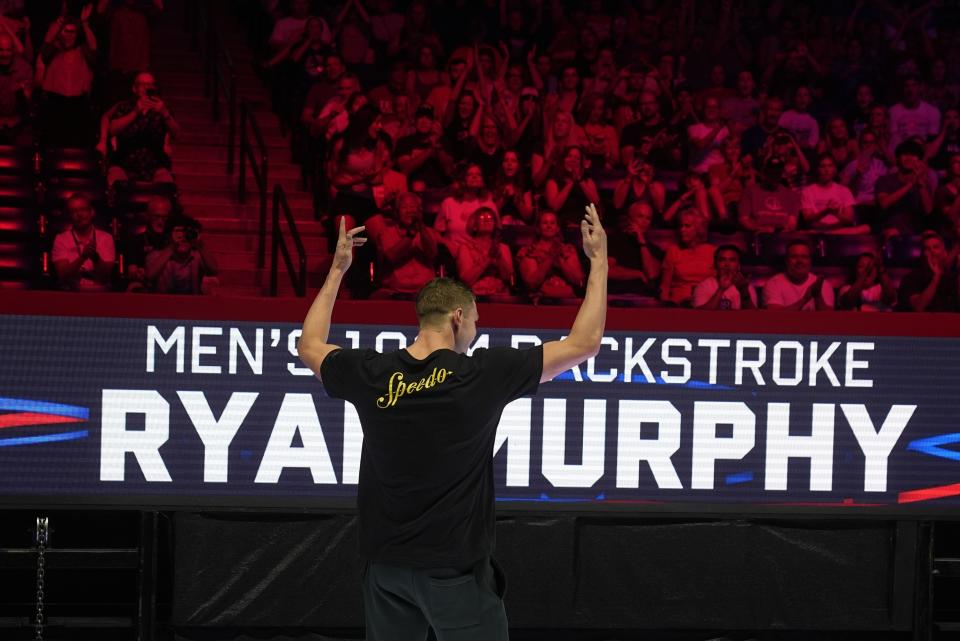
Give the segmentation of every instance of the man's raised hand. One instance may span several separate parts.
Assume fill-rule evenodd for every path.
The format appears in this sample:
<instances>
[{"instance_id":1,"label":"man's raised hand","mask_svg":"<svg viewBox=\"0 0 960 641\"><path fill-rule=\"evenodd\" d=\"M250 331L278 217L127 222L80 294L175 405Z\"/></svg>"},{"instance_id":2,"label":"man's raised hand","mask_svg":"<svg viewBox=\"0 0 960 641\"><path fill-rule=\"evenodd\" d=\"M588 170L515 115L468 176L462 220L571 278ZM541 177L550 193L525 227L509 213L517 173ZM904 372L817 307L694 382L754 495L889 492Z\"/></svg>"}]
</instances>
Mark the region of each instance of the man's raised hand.
<instances>
[{"instance_id":1,"label":"man's raised hand","mask_svg":"<svg viewBox=\"0 0 960 641\"><path fill-rule=\"evenodd\" d=\"M364 231L366 227L362 226L353 228L348 231L345 226L345 217L341 216L339 225L338 240L333 260L332 267L345 272L349 268L352 263L353 253L353 248L361 246L366 243L367 238L358 236L358 234Z\"/></svg>"},{"instance_id":2,"label":"man's raised hand","mask_svg":"<svg viewBox=\"0 0 960 641\"><path fill-rule=\"evenodd\" d=\"M593 260L607 260L607 240L605 231L602 226L595 204L591 203L585 207L586 212L584 218L581 222L581 228L584 252L589 259Z\"/></svg>"}]
</instances>

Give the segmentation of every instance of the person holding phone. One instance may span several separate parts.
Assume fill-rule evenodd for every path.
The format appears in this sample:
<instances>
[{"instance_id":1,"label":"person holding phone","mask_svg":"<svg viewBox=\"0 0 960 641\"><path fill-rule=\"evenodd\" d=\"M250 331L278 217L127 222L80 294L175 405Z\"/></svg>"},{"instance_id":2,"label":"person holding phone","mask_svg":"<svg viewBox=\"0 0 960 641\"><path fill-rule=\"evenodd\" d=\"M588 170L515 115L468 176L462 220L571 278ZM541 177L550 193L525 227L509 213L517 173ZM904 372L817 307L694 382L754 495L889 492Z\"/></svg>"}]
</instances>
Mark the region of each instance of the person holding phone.
<instances>
[{"instance_id":1,"label":"person holding phone","mask_svg":"<svg viewBox=\"0 0 960 641\"><path fill-rule=\"evenodd\" d=\"M168 143L179 133L179 127L169 109L161 98L153 75L146 71L135 76L132 96L110 109L105 117L107 121L105 140L101 144L101 151L107 150L103 143L107 140L115 141L116 150L112 157L108 171L108 184L112 186L118 181L129 180L160 182L174 182L171 160L167 152Z\"/></svg>"}]
</instances>

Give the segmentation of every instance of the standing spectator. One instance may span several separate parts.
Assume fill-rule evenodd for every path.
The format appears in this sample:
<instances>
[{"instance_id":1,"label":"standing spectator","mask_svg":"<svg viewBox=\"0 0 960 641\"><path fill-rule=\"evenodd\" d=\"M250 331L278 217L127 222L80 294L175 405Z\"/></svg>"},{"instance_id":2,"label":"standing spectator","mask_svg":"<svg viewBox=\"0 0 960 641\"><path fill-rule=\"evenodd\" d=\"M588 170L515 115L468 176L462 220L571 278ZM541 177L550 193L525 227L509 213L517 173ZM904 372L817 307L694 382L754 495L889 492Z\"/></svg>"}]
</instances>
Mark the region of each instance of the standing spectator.
<instances>
[{"instance_id":1,"label":"standing spectator","mask_svg":"<svg viewBox=\"0 0 960 641\"><path fill-rule=\"evenodd\" d=\"M150 68L151 32L151 21L164 10L164 0L123 0L119 3L108 0L99 0L97 6L97 14L106 19L108 36L108 74L107 105L120 100L137 72Z\"/></svg>"},{"instance_id":2,"label":"standing spectator","mask_svg":"<svg viewBox=\"0 0 960 641\"><path fill-rule=\"evenodd\" d=\"M452 254L456 255L456 245L469 240L467 228L471 215L481 207L486 207L496 212L496 206L492 199L492 195L485 185L482 170L478 165L473 164L466 167L457 184L454 194L444 199L441 203L440 210L434 223L434 228L442 235L443 241Z\"/></svg>"},{"instance_id":3,"label":"standing spectator","mask_svg":"<svg viewBox=\"0 0 960 641\"><path fill-rule=\"evenodd\" d=\"M575 296L577 290L583 286L584 274L576 249L568 243L564 243L556 214L550 211L542 211L539 216L537 225L538 237L532 244L522 247L517 254L519 272L527 292L535 302L543 297L554 298L569 298Z\"/></svg>"},{"instance_id":4,"label":"standing spectator","mask_svg":"<svg viewBox=\"0 0 960 641\"><path fill-rule=\"evenodd\" d=\"M958 308L958 275L956 254L947 251L943 237L935 231L927 231L922 234L923 249L920 264L903 279L900 284L898 299L902 309L906 311L925 312L956 312Z\"/></svg>"},{"instance_id":5,"label":"standing spectator","mask_svg":"<svg viewBox=\"0 0 960 641\"><path fill-rule=\"evenodd\" d=\"M934 210L933 195L935 191L937 179L935 174L923 162L923 149L918 143L909 140L898 145L895 152L897 166L895 170L877 180L876 185L877 202L881 212L881 229L885 236L896 235L909 235L921 231L929 226L929 218Z\"/></svg>"},{"instance_id":6,"label":"standing spectator","mask_svg":"<svg viewBox=\"0 0 960 641\"><path fill-rule=\"evenodd\" d=\"M438 50L429 44L422 44L419 49L416 60L417 64L407 75L407 93L421 101L426 101L434 88L445 85L446 81L443 72L439 69Z\"/></svg>"},{"instance_id":7,"label":"standing spectator","mask_svg":"<svg viewBox=\"0 0 960 641\"><path fill-rule=\"evenodd\" d=\"M930 138L926 145L925 157L931 168L939 172L947 171L948 160L955 154L960 153L960 110L952 106L944 112L943 121L940 131L937 135Z\"/></svg>"},{"instance_id":8,"label":"standing spectator","mask_svg":"<svg viewBox=\"0 0 960 641\"><path fill-rule=\"evenodd\" d=\"M381 204L377 202L375 188L383 186L383 178L390 160L390 142L387 136L382 132L380 114L372 105L367 104L351 115L347 129L333 141L328 172L328 178L335 192L331 209L334 216L348 216L347 228L363 224L366 219L376 213Z\"/></svg>"},{"instance_id":9,"label":"standing spectator","mask_svg":"<svg viewBox=\"0 0 960 641\"><path fill-rule=\"evenodd\" d=\"M569 147L579 145L583 138L583 131L575 124L571 115L565 112L558 112L555 116L551 126L547 129L547 133L541 148L536 149L532 155L531 162L531 169L533 185L538 188L546 183L548 178L561 168L566 151Z\"/></svg>"},{"instance_id":10,"label":"standing spectator","mask_svg":"<svg viewBox=\"0 0 960 641\"><path fill-rule=\"evenodd\" d=\"M601 94L591 94L584 101L581 111L581 124L585 137L585 150L594 171L612 169L619 160L619 146L617 132L607 119L607 106L605 97Z\"/></svg>"},{"instance_id":11,"label":"standing spectator","mask_svg":"<svg viewBox=\"0 0 960 641\"><path fill-rule=\"evenodd\" d=\"M702 174L706 173L711 165L723 163L722 143L731 133L725 123L720 117L720 106L718 98L710 97L704 101L702 121L689 127L687 131L690 145L690 156L689 163L690 169Z\"/></svg>"},{"instance_id":12,"label":"standing spectator","mask_svg":"<svg viewBox=\"0 0 960 641\"><path fill-rule=\"evenodd\" d=\"M808 240L795 239L786 246L786 270L770 278L763 288L764 307L773 310L779 309L791 311L825 311L834 309L834 291L829 282L811 272L812 260L812 251Z\"/></svg>"},{"instance_id":13,"label":"standing spectator","mask_svg":"<svg viewBox=\"0 0 960 641\"><path fill-rule=\"evenodd\" d=\"M435 231L424 224L420 197L413 193L407 192L396 195L396 216L390 216L379 213L366 220L366 230L376 249L379 268L379 288L371 294L371 298L390 298L397 294L413 295L435 276L435 262L437 258L439 237Z\"/></svg>"},{"instance_id":14,"label":"standing spectator","mask_svg":"<svg viewBox=\"0 0 960 641\"><path fill-rule=\"evenodd\" d=\"M791 232L797 228L800 209L800 198L797 192L786 187L781 182L784 169L783 159L778 156L774 156L767 160L757 182L745 187L738 205L739 224L744 230L757 233Z\"/></svg>"},{"instance_id":15,"label":"standing spectator","mask_svg":"<svg viewBox=\"0 0 960 641\"><path fill-rule=\"evenodd\" d=\"M694 210L701 215L708 225L727 222L728 216L719 192L709 190L705 175L691 170L685 175L683 183L684 190L664 213L663 218L665 223L672 223L678 214L688 209Z\"/></svg>"},{"instance_id":16,"label":"standing spectator","mask_svg":"<svg viewBox=\"0 0 960 641\"><path fill-rule=\"evenodd\" d=\"M557 168L554 176L547 180L545 191L545 200L548 208L555 213L562 228L579 226L586 206L592 203L600 203L600 198L595 182L587 175L582 148L578 146L568 146L564 152L561 166Z\"/></svg>"},{"instance_id":17,"label":"standing spectator","mask_svg":"<svg viewBox=\"0 0 960 641\"><path fill-rule=\"evenodd\" d=\"M728 216L734 220L737 216L737 207L746 186L753 184L756 179L753 157L743 154L739 138L733 135L725 140L722 147L723 157L723 162L709 166L709 177L711 197L714 202L721 203Z\"/></svg>"},{"instance_id":18,"label":"standing spectator","mask_svg":"<svg viewBox=\"0 0 960 641\"><path fill-rule=\"evenodd\" d=\"M29 146L32 136L29 120L29 105L33 92L33 72L29 63L16 54L13 35L0 33L0 144L6 145Z\"/></svg>"},{"instance_id":19,"label":"standing spectator","mask_svg":"<svg viewBox=\"0 0 960 641\"><path fill-rule=\"evenodd\" d=\"M498 218L495 212L489 208L481 207L472 214L467 229L470 239L457 246L455 257L459 279L473 290L475 295L500 295L508 293L514 276L513 260L509 247L500 240L500 228Z\"/></svg>"},{"instance_id":20,"label":"standing spectator","mask_svg":"<svg viewBox=\"0 0 960 641\"><path fill-rule=\"evenodd\" d=\"M903 100L892 107L889 114L891 134L890 147L895 149L901 142L918 135L924 140L939 133L940 129L940 113L938 109L921 99L921 83L919 78L915 76L909 76L903 82Z\"/></svg>"},{"instance_id":21,"label":"standing spectator","mask_svg":"<svg viewBox=\"0 0 960 641\"><path fill-rule=\"evenodd\" d=\"M406 176L414 191L420 191L424 189L438 189L447 186L449 171L452 164L451 159L445 154L440 138L441 132L439 123L435 119L432 107L428 104L423 104L414 113L414 132L398 140L395 150L396 164L397 169Z\"/></svg>"},{"instance_id":22,"label":"standing spectator","mask_svg":"<svg viewBox=\"0 0 960 641\"><path fill-rule=\"evenodd\" d=\"M93 223L95 213L91 202L84 196L76 194L69 197L66 202L66 211L71 221L71 228L60 233L54 239L51 258L54 265L59 286L64 289L79 291L108 291L115 263L115 248L113 239L109 232L96 228Z\"/></svg>"},{"instance_id":23,"label":"standing spectator","mask_svg":"<svg viewBox=\"0 0 960 641\"><path fill-rule=\"evenodd\" d=\"M809 86L801 86L796 89L794 96L793 107L783 113L779 120L779 126L790 132L801 148L807 152L811 152L816 149L820 139L819 126L816 119L809 113L809 108L812 102L812 94Z\"/></svg>"},{"instance_id":24,"label":"standing spectator","mask_svg":"<svg viewBox=\"0 0 960 641\"><path fill-rule=\"evenodd\" d=\"M864 252L857 257L852 274L847 283L841 287L838 294L837 305L839 309L871 312L890 311L896 306L897 291L890 276L885 271L876 254L869 252Z\"/></svg>"},{"instance_id":25,"label":"standing spectator","mask_svg":"<svg viewBox=\"0 0 960 641\"><path fill-rule=\"evenodd\" d=\"M170 242L166 247L150 252L146 257L146 277L148 281L155 283L155 292L165 294L186 294L197 295L209 292L203 280L215 276L218 272L217 263L213 254L202 238L200 225L196 220L184 215L179 215L168 222L170 233Z\"/></svg>"},{"instance_id":26,"label":"standing spectator","mask_svg":"<svg viewBox=\"0 0 960 641\"><path fill-rule=\"evenodd\" d=\"M159 97L155 80L152 74L143 71L134 78L132 97L114 107L109 118L109 135L116 139L116 150L113 162L108 171L108 184L112 185L119 180L130 180L160 182L173 182L171 158L166 153L167 144L178 135L179 127L169 109Z\"/></svg>"},{"instance_id":27,"label":"standing spectator","mask_svg":"<svg viewBox=\"0 0 960 641\"><path fill-rule=\"evenodd\" d=\"M736 94L722 99L721 104L722 117L728 122L733 132L737 137L756 123L760 104L756 97L756 84L752 72L748 70L739 71L737 79Z\"/></svg>"},{"instance_id":28,"label":"standing spectator","mask_svg":"<svg viewBox=\"0 0 960 641\"><path fill-rule=\"evenodd\" d=\"M635 157L650 162L658 169L676 169L682 165L683 153L679 144L681 137L679 131L664 120L659 99L655 93L644 91L638 96L638 120L624 127L620 139L620 156L623 165L629 167Z\"/></svg>"},{"instance_id":29,"label":"standing spectator","mask_svg":"<svg viewBox=\"0 0 960 641\"><path fill-rule=\"evenodd\" d=\"M528 224L533 222L534 212L533 196L527 185L527 180L517 152L513 150L506 150L504 154L493 184L493 196L499 212L502 224Z\"/></svg>"},{"instance_id":30,"label":"standing spectator","mask_svg":"<svg viewBox=\"0 0 960 641\"><path fill-rule=\"evenodd\" d=\"M821 233L852 234L870 232L868 225L856 225L856 218L854 208L855 202L851 191L845 186L836 182L837 164L833 157L825 154L819 157L817 169L817 181L803 189L801 193L801 214L806 226L811 230Z\"/></svg>"},{"instance_id":31,"label":"standing spectator","mask_svg":"<svg viewBox=\"0 0 960 641\"><path fill-rule=\"evenodd\" d=\"M660 276L661 266L664 255L660 249L647 241L647 233L651 226L654 214L652 207L647 202L633 202L620 220L620 233L612 234L609 239L609 294L633 294L657 297L657 282Z\"/></svg>"},{"instance_id":32,"label":"standing spectator","mask_svg":"<svg viewBox=\"0 0 960 641\"><path fill-rule=\"evenodd\" d=\"M753 287L740 270L741 260L741 250L735 245L728 244L719 246L714 253L714 264L715 274L700 282L694 289L692 304L694 308L708 310L757 309L757 296Z\"/></svg>"},{"instance_id":33,"label":"standing spectator","mask_svg":"<svg viewBox=\"0 0 960 641\"><path fill-rule=\"evenodd\" d=\"M689 305L696 285L711 275L713 268L714 246L706 242L707 236L707 222L702 215L695 210L689 209L679 213L678 244L670 247L667 251L662 264L660 291L660 301L677 305Z\"/></svg>"},{"instance_id":34,"label":"standing spectator","mask_svg":"<svg viewBox=\"0 0 960 641\"><path fill-rule=\"evenodd\" d=\"M502 161L504 149L500 127L495 119L489 116L483 118L477 138L475 149L469 160L482 168L485 180L488 184L492 183Z\"/></svg>"},{"instance_id":35,"label":"standing spectator","mask_svg":"<svg viewBox=\"0 0 960 641\"><path fill-rule=\"evenodd\" d=\"M310 16L310 0L291 0L290 7L290 14L277 21L269 38L269 44L273 52L278 52L301 37L305 30L307 21ZM329 47L333 39L328 24L320 17L321 23L320 27L322 34L321 41Z\"/></svg>"},{"instance_id":36,"label":"standing spectator","mask_svg":"<svg viewBox=\"0 0 960 641\"><path fill-rule=\"evenodd\" d=\"M310 88L305 98L300 118L301 124L309 128L313 137L319 137L320 132L316 120L328 101L336 96L340 96L343 104L352 92L359 91L359 86L351 80L349 86L343 91L350 91L347 95L343 96L340 82L346 71L340 56L334 52L325 56L324 60L323 73L317 78Z\"/></svg>"},{"instance_id":37,"label":"standing spectator","mask_svg":"<svg viewBox=\"0 0 960 641\"><path fill-rule=\"evenodd\" d=\"M93 6L88 5L83 8L80 21L62 16L53 23L48 30L36 69L37 82L44 92L41 114L41 124L47 145L65 147L83 147L91 145L94 130L90 100L93 77L92 66L96 60L97 40L88 23Z\"/></svg>"}]
</instances>

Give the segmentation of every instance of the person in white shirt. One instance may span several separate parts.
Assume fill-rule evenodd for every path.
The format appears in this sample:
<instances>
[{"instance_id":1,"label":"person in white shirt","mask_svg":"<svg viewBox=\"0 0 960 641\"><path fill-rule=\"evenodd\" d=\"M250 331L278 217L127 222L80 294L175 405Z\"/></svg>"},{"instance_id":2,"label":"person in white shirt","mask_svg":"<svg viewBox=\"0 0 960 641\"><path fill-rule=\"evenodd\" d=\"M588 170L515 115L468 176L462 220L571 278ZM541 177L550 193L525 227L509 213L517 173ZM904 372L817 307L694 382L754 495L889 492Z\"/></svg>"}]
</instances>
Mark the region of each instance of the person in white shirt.
<instances>
[{"instance_id":1,"label":"person in white shirt","mask_svg":"<svg viewBox=\"0 0 960 641\"><path fill-rule=\"evenodd\" d=\"M825 154L819 158L817 170L817 181L801 190L801 216L808 227L812 230L823 233L857 234L870 232L868 225L856 225L855 210L854 212L855 200L849 188L836 182L837 170L836 162L831 155Z\"/></svg>"},{"instance_id":2,"label":"person in white shirt","mask_svg":"<svg viewBox=\"0 0 960 641\"><path fill-rule=\"evenodd\" d=\"M756 291L740 270L741 258L741 249L735 245L725 244L716 248L714 255L714 264L716 275L703 280L695 287L693 295L693 308L707 310L723 310L756 309L757 305Z\"/></svg>"},{"instance_id":3,"label":"person in white shirt","mask_svg":"<svg viewBox=\"0 0 960 641\"><path fill-rule=\"evenodd\" d=\"M112 236L109 232L97 229L93 226L94 210L89 198L75 193L68 198L65 206L72 223L71 228L57 235L53 241L52 260L60 286L65 289L81 291L107 291L112 277L115 259L115 248Z\"/></svg>"},{"instance_id":4,"label":"person in white shirt","mask_svg":"<svg viewBox=\"0 0 960 641\"><path fill-rule=\"evenodd\" d=\"M921 99L921 87L920 80L916 77L909 77L904 80L903 89L903 100L890 108L889 114L890 130L890 137L889 146L892 151L900 143L918 135L924 141L940 132L941 112L934 106Z\"/></svg>"},{"instance_id":5,"label":"person in white shirt","mask_svg":"<svg viewBox=\"0 0 960 641\"><path fill-rule=\"evenodd\" d=\"M763 306L770 310L807 311L825 311L834 309L834 292L831 284L811 272L812 252L809 242L802 239L796 239L787 244L786 255L786 270L770 278L763 288Z\"/></svg>"},{"instance_id":6,"label":"person in white shirt","mask_svg":"<svg viewBox=\"0 0 960 641\"><path fill-rule=\"evenodd\" d=\"M802 149L811 150L816 148L820 138L819 125L817 121L808 111L809 107L812 102L812 94L810 88L806 86L800 86L796 90L792 108L783 113L779 120L779 126L789 131Z\"/></svg>"}]
</instances>

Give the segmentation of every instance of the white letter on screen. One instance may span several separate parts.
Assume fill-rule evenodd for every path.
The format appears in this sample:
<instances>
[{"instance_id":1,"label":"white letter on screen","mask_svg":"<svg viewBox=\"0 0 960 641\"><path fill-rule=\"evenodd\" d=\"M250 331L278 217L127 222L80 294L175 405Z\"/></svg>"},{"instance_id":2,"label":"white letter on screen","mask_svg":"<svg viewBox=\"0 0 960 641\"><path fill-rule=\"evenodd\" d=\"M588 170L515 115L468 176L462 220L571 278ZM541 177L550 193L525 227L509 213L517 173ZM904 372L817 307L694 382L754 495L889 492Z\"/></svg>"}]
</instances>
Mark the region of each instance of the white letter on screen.
<instances>
[{"instance_id":1,"label":"white letter on screen","mask_svg":"<svg viewBox=\"0 0 960 641\"><path fill-rule=\"evenodd\" d=\"M598 373L595 371L596 363L596 357L591 357L587 363L587 375L589 380L596 382L612 382L616 380L618 376L618 368L612 368L608 373ZM606 345L610 347L611 351L619 351L619 343L615 338L604 336L601 341L601 346Z\"/></svg>"},{"instance_id":2,"label":"white letter on screen","mask_svg":"<svg viewBox=\"0 0 960 641\"><path fill-rule=\"evenodd\" d=\"M854 379L855 370L869 368L869 362L864 360L856 360L856 350L873 351L876 345L871 342L851 342L847 344L845 375L845 387L852 387L873 388L873 383L872 379Z\"/></svg>"},{"instance_id":3,"label":"white letter on screen","mask_svg":"<svg viewBox=\"0 0 960 641\"><path fill-rule=\"evenodd\" d=\"M359 417L353 404L344 401L344 422L342 478L345 485L358 485L359 471L363 440L363 434Z\"/></svg>"},{"instance_id":4,"label":"white letter on screen","mask_svg":"<svg viewBox=\"0 0 960 641\"><path fill-rule=\"evenodd\" d=\"M223 411L219 420L215 418L203 392L179 391L178 395L204 446L204 483L228 483L229 446L258 396L258 393L236 392L232 394Z\"/></svg>"},{"instance_id":5,"label":"white letter on screen","mask_svg":"<svg viewBox=\"0 0 960 641\"><path fill-rule=\"evenodd\" d=\"M543 413L543 452L542 469L544 477L555 487L592 487L603 475L604 465L606 401L601 399L585 399L583 406L583 427L582 464L565 464L566 424L566 401L562 399L545 399Z\"/></svg>"},{"instance_id":6,"label":"white letter on screen","mask_svg":"<svg viewBox=\"0 0 960 641\"><path fill-rule=\"evenodd\" d=\"M688 358L681 356L670 356L671 348L677 347L686 352L691 351L692 345L689 340L672 338L666 340L662 343L661 358L664 364L668 366L681 366L682 370L682 374L677 375L671 374L665 369L661 371L661 377L664 382L674 384L682 384L686 383L690 380L691 368L691 364Z\"/></svg>"},{"instance_id":7,"label":"white letter on screen","mask_svg":"<svg viewBox=\"0 0 960 641\"><path fill-rule=\"evenodd\" d=\"M506 480L506 487L528 487L529 482L532 400L528 398L522 398L514 401L505 406L497 428L493 452L495 457L505 443L507 447Z\"/></svg>"},{"instance_id":8,"label":"white letter on screen","mask_svg":"<svg viewBox=\"0 0 960 641\"><path fill-rule=\"evenodd\" d=\"M778 386L795 386L799 385L803 378L804 360L804 349L802 343L795 341L779 341L774 345L772 379ZM788 377L783 374L783 350L789 350L793 351L792 358L794 362L793 367L794 371L792 375Z\"/></svg>"},{"instance_id":9,"label":"white letter on screen","mask_svg":"<svg viewBox=\"0 0 960 641\"><path fill-rule=\"evenodd\" d=\"M691 488L696 489L714 489L714 469L716 460L740 460L754 447L755 437L755 415L744 402L694 402L694 415ZM732 437L717 437L717 425L732 425Z\"/></svg>"},{"instance_id":10,"label":"white letter on screen","mask_svg":"<svg viewBox=\"0 0 960 641\"><path fill-rule=\"evenodd\" d=\"M238 350L243 352L246 361L252 372L256 375L262 375L263 367L263 328L257 328L255 334L255 355L250 349L238 328L230 328L229 359L229 374L237 374L237 362Z\"/></svg>"},{"instance_id":11,"label":"white letter on screen","mask_svg":"<svg viewBox=\"0 0 960 641\"><path fill-rule=\"evenodd\" d=\"M203 355L215 355L217 350L215 346L201 345L201 339L205 336L218 336L222 335L222 328L216 327L194 327L192 331L192 362L191 373L196 374L221 374L221 367L218 365L200 365L200 357Z\"/></svg>"},{"instance_id":12,"label":"white letter on screen","mask_svg":"<svg viewBox=\"0 0 960 641\"><path fill-rule=\"evenodd\" d=\"M819 346L817 341L812 341L810 349L809 386L814 387L817 385L817 378L820 371L824 373L833 387L839 387L840 383L835 373L829 360L840 344L839 342L832 342L822 354L818 356L818 350Z\"/></svg>"},{"instance_id":13,"label":"white letter on screen","mask_svg":"<svg viewBox=\"0 0 960 641\"><path fill-rule=\"evenodd\" d=\"M310 369L306 367L301 367L297 366L299 359L297 349L297 343L302 333L302 329L293 330L288 334L287 345L288 352L293 356L298 358L297 361L287 363L287 368L289 373L295 376L314 376L314 372Z\"/></svg>"},{"instance_id":14,"label":"white letter on screen","mask_svg":"<svg viewBox=\"0 0 960 641\"><path fill-rule=\"evenodd\" d=\"M177 362L176 367L176 373L184 373L184 350L185 328L182 326L175 328L168 339L164 339L157 327L150 325L147 332L147 342L146 371L152 374L155 370L155 347L159 347L162 352L166 355L175 345Z\"/></svg>"},{"instance_id":15,"label":"white letter on screen","mask_svg":"<svg viewBox=\"0 0 960 641\"><path fill-rule=\"evenodd\" d=\"M310 469L314 484L335 484L337 481L312 396L308 394L298 394L288 393L284 397L255 480L256 483L277 483L284 468L306 468ZM299 431L303 447L292 447L293 437Z\"/></svg>"},{"instance_id":16,"label":"white letter on screen","mask_svg":"<svg viewBox=\"0 0 960 641\"><path fill-rule=\"evenodd\" d=\"M671 459L680 447L681 415L674 405L667 401L620 400L618 410L617 488L639 488L639 461L647 461L658 489L684 489ZM641 428L644 423L657 425L657 439L641 439Z\"/></svg>"},{"instance_id":17,"label":"white letter on screen","mask_svg":"<svg viewBox=\"0 0 960 641\"><path fill-rule=\"evenodd\" d=\"M382 353L384 352L384 344L389 341L394 341L398 344L396 349L404 349L407 345L407 336L401 332L393 331L384 331L377 334L375 347L376 351Z\"/></svg>"},{"instance_id":18,"label":"white letter on screen","mask_svg":"<svg viewBox=\"0 0 960 641\"><path fill-rule=\"evenodd\" d=\"M760 369L764 364L766 360L766 345L762 341L756 340L737 340L736 346L735 384L739 385L743 384L743 372L748 369L752 371L756 384L761 386L765 384ZM757 356L756 360L747 360L744 353L748 349L757 349Z\"/></svg>"},{"instance_id":19,"label":"white letter on screen","mask_svg":"<svg viewBox=\"0 0 960 641\"><path fill-rule=\"evenodd\" d=\"M102 393L100 481L124 481L126 453L133 454L147 482L171 482L171 478L159 451L169 437L169 403L155 390L118 390L104 389ZM129 414L144 414L144 430L126 430L126 419Z\"/></svg>"},{"instance_id":20,"label":"white letter on screen","mask_svg":"<svg viewBox=\"0 0 960 641\"><path fill-rule=\"evenodd\" d=\"M511 346L514 348L521 348L524 346L536 346L541 344L541 339L535 335L520 335L511 335Z\"/></svg>"},{"instance_id":21,"label":"white letter on screen","mask_svg":"<svg viewBox=\"0 0 960 641\"><path fill-rule=\"evenodd\" d=\"M489 334L485 333L478 336L475 340L470 346L467 351L467 356L472 356L476 349L489 349Z\"/></svg>"},{"instance_id":22,"label":"white letter on screen","mask_svg":"<svg viewBox=\"0 0 960 641\"><path fill-rule=\"evenodd\" d=\"M632 371L635 366L639 366L647 383L655 383L655 378L651 370L645 360L645 354L655 343L657 339L651 338L646 339L637 352L633 353L633 338L628 336L625 340L625 345L624 354L625 358L624 369L624 382L628 383L632 382Z\"/></svg>"},{"instance_id":23,"label":"white letter on screen","mask_svg":"<svg viewBox=\"0 0 960 641\"><path fill-rule=\"evenodd\" d=\"M861 404L841 404L841 408L865 456L864 491L871 492L885 492L887 487L887 461L890 453L900 437L916 409L917 405L896 405L892 406L878 433L865 407Z\"/></svg>"},{"instance_id":24,"label":"white letter on screen","mask_svg":"<svg viewBox=\"0 0 960 641\"><path fill-rule=\"evenodd\" d=\"M707 347L709 350L709 375L708 382L712 385L717 383L717 370L718 352L719 348L729 348L731 341L724 339L698 339L698 347Z\"/></svg>"},{"instance_id":25,"label":"white letter on screen","mask_svg":"<svg viewBox=\"0 0 960 641\"><path fill-rule=\"evenodd\" d=\"M765 490L787 490L788 462L790 458L806 458L810 460L810 470L809 489L813 491L832 491L832 473L833 469L835 408L834 404L813 404L811 435L790 435L790 403L770 403L768 405Z\"/></svg>"}]
</instances>

